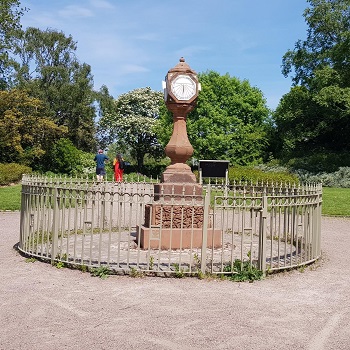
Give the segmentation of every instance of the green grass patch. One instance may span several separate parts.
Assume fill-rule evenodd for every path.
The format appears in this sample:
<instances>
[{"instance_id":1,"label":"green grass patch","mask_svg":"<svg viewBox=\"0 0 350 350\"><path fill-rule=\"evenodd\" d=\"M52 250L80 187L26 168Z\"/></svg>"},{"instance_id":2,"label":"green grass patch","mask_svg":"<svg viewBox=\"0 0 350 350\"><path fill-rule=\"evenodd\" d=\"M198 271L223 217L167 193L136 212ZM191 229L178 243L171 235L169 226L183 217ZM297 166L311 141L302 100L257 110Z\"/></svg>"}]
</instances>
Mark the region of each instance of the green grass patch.
<instances>
[{"instance_id":1,"label":"green grass patch","mask_svg":"<svg viewBox=\"0 0 350 350\"><path fill-rule=\"evenodd\" d=\"M333 188L323 187L323 198L322 211L322 215L329 216L344 216L350 217L350 204L349 206L350 198L350 188Z\"/></svg>"},{"instance_id":2,"label":"green grass patch","mask_svg":"<svg viewBox=\"0 0 350 350\"><path fill-rule=\"evenodd\" d=\"M13 211L20 210L21 200L21 184L17 184L12 186L0 187L0 211L8 210Z\"/></svg>"},{"instance_id":3,"label":"green grass patch","mask_svg":"<svg viewBox=\"0 0 350 350\"><path fill-rule=\"evenodd\" d=\"M322 215L329 216L339 216L350 217L350 188L333 188L323 187L323 194ZM16 210L20 210L21 194L21 184L10 186L0 187L0 211L8 210L12 211Z\"/></svg>"}]
</instances>

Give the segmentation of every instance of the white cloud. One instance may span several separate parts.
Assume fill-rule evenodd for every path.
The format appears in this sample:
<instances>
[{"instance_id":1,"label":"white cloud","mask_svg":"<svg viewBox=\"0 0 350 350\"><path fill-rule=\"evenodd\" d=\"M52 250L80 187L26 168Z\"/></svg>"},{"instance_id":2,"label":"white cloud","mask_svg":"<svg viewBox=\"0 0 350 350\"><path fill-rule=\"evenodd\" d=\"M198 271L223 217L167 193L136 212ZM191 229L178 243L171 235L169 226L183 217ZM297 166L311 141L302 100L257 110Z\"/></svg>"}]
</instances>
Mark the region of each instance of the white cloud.
<instances>
[{"instance_id":1,"label":"white cloud","mask_svg":"<svg viewBox=\"0 0 350 350\"><path fill-rule=\"evenodd\" d=\"M93 7L98 8L109 9L113 9L116 7L109 2L104 0L90 0L90 3Z\"/></svg>"},{"instance_id":2,"label":"white cloud","mask_svg":"<svg viewBox=\"0 0 350 350\"><path fill-rule=\"evenodd\" d=\"M77 18L93 17L94 15L93 11L90 10L90 9L83 7L71 5L67 6L63 9L59 11L59 15L65 18Z\"/></svg>"}]
</instances>

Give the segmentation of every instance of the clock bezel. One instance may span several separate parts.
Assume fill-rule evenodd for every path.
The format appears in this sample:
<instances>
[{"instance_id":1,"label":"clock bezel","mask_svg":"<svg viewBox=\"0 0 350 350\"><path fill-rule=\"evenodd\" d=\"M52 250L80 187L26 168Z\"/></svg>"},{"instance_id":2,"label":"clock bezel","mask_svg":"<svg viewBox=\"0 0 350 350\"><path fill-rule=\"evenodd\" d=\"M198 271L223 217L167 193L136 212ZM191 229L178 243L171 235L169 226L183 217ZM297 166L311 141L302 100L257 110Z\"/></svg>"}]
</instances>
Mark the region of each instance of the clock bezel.
<instances>
[{"instance_id":1,"label":"clock bezel","mask_svg":"<svg viewBox=\"0 0 350 350\"><path fill-rule=\"evenodd\" d=\"M187 104L191 103L195 100L197 99L198 95L199 88L198 87L198 80L196 75L194 74L183 72L177 72L175 73L168 73L166 80L166 91L168 98L166 99L170 102L173 102L171 101L169 101L169 97L174 102ZM188 77L194 82L195 86L195 93L191 98L186 100L180 99L177 98L175 94L172 90L172 86L173 82L180 76L184 76Z\"/></svg>"}]
</instances>

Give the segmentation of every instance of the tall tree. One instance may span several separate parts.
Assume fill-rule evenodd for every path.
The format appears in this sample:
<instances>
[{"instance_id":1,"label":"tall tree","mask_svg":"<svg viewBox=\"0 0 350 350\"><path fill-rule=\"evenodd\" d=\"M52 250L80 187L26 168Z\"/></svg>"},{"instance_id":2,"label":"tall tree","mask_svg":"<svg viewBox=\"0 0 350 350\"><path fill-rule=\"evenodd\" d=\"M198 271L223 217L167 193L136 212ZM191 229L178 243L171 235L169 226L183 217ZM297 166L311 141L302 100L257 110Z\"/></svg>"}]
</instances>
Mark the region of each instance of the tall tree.
<instances>
[{"instance_id":1,"label":"tall tree","mask_svg":"<svg viewBox=\"0 0 350 350\"><path fill-rule=\"evenodd\" d=\"M282 72L287 76L291 73L294 86L289 93L283 97L275 113L277 146L276 153L278 157L299 167L306 167L310 170L320 171L324 170L331 171L342 165L350 165L350 142L348 136L350 132L350 0L308 0L310 7L305 10L304 16L309 27L305 41L298 40L293 51L289 50L283 57Z\"/></svg>"},{"instance_id":2,"label":"tall tree","mask_svg":"<svg viewBox=\"0 0 350 350\"><path fill-rule=\"evenodd\" d=\"M148 155L156 159L160 157L163 153L163 149L157 139L154 128L157 120L159 117L160 106L163 100L162 93L151 90L149 87L132 90L133 91L120 95L114 103L112 111L106 111L100 120L99 124L99 128L105 131L105 133L110 143L116 141L123 147L127 147L137 162L138 168L140 171L143 169L144 157Z\"/></svg>"},{"instance_id":3,"label":"tall tree","mask_svg":"<svg viewBox=\"0 0 350 350\"><path fill-rule=\"evenodd\" d=\"M66 37L64 33L49 29L42 31L36 28L28 28L17 41L16 53L20 59L21 63L17 70L16 78L20 88L25 88L31 95L44 101L51 112L51 116L54 122L68 127L68 137L77 148L87 151L95 150L95 127L94 123L95 111L93 104L96 96L93 90L93 80L90 66L84 63L80 64L75 56L76 44L71 36Z\"/></svg>"},{"instance_id":4,"label":"tall tree","mask_svg":"<svg viewBox=\"0 0 350 350\"><path fill-rule=\"evenodd\" d=\"M50 119L45 116L46 112L44 105L40 100L30 97L26 92L18 90L12 90L10 91L0 91L0 162L14 162L23 163L37 169L42 158L52 147L55 142L67 132L67 128L63 126L58 126Z\"/></svg>"},{"instance_id":5,"label":"tall tree","mask_svg":"<svg viewBox=\"0 0 350 350\"><path fill-rule=\"evenodd\" d=\"M104 122L103 120L108 119L110 115L114 115L115 109L115 101L113 97L109 92L107 86L103 85L100 89L96 96L98 107L97 109L98 113L99 123L97 123L97 138L100 148L105 148L110 145L110 143L115 141L115 139L110 133L111 131L109 125L108 127L108 122Z\"/></svg>"},{"instance_id":6,"label":"tall tree","mask_svg":"<svg viewBox=\"0 0 350 350\"><path fill-rule=\"evenodd\" d=\"M187 119L187 127L189 139L194 149L194 157L198 159L222 159L230 160L231 164L244 165L257 164L263 160L267 142L266 125L269 115L269 111L262 93L259 89L250 85L248 81L242 81L228 74L221 76L218 72L209 71L198 75L202 88L199 95L197 106L189 115ZM166 126L171 122L168 114L163 114L161 126L159 128L159 135L164 145L168 142L172 129Z\"/></svg>"},{"instance_id":7,"label":"tall tree","mask_svg":"<svg viewBox=\"0 0 350 350\"><path fill-rule=\"evenodd\" d=\"M348 86L350 82L350 0L307 0L310 5L304 12L304 16L308 26L306 41L299 40L296 42L294 50L290 50L283 56L282 67L282 71L285 76L293 74L292 78L295 85L300 84L304 86L309 86L314 78L317 71L326 67L334 69L342 78L342 83Z\"/></svg>"},{"instance_id":8,"label":"tall tree","mask_svg":"<svg viewBox=\"0 0 350 350\"><path fill-rule=\"evenodd\" d=\"M10 53L12 49L14 40L18 35L21 29L20 19L26 9L20 8L20 0L1 0L0 3L0 90L7 88L9 84L9 79L10 69L14 63L11 57Z\"/></svg>"}]
</instances>

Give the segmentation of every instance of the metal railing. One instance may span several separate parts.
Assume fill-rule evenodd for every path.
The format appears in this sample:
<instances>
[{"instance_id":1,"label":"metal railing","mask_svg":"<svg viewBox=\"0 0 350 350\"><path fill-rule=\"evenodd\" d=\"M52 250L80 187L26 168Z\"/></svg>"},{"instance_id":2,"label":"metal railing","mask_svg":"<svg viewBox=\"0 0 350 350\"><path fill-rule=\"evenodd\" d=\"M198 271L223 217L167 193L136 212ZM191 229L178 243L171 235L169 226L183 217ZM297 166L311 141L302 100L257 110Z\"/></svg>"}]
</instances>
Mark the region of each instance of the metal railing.
<instances>
[{"instance_id":1,"label":"metal railing","mask_svg":"<svg viewBox=\"0 0 350 350\"><path fill-rule=\"evenodd\" d=\"M78 267L106 267L116 273L129 274L138 273L158 275L185 274L195 275L199 273L222 274L232 273L237 262L249 264L264 272L298 267L312 262L320 258L322 188L320 184L297 186L282 184L235 184L228 186L203 186L203 194L169 194L155 197L153 184L142 182L134 183L96 182L80 179L49 178L36 175L24 175L22 181L22 195L19 250L27 255L55 263L60 262ZM150 233L142 243L141 238L143 231ZM165 238L169 242L164 246Z\"/></svg>"}]
</instances>

